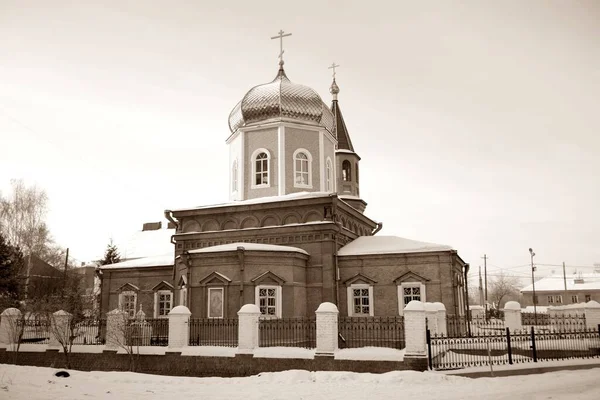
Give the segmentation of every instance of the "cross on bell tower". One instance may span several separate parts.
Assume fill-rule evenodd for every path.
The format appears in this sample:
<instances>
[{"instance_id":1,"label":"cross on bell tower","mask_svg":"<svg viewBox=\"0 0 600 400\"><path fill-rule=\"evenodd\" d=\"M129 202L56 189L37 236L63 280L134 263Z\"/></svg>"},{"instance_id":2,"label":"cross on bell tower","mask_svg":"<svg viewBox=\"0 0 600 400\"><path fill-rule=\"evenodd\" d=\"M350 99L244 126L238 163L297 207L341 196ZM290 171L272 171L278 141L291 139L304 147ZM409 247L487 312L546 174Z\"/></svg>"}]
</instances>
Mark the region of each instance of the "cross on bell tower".
<instances>
[{"instance_id":1,"label":"cross on bell tower","mask_svg":"<svg viewBox=\"0 0 600 400\"><path fill-rule=\"evenodd\" d=\"M284 63L283 58L284 49L283 48L283 38L286 37L293 35L290 33L285 34L284 30L280 30L277 36L274 36L270 38L273 39L278 39L280 40L280 44L279 63L280 67L282 67Z\"/></svg>"}]
</instances>

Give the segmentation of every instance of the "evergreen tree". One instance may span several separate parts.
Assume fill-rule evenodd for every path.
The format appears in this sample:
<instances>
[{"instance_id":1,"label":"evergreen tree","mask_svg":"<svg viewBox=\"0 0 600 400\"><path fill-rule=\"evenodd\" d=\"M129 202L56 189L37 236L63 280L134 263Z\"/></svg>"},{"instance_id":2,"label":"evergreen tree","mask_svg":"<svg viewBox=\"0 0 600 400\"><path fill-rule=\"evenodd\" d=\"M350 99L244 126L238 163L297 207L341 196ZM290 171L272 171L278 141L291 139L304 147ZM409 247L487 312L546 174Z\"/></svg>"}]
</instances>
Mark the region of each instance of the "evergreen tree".
<instances>
[{"instance_id":1,"label":"evergreen tree","mask_svg":"<svg viewBox=\"0 0 600 400\"><path fill-rule=\"evenodd\" d=\"M10 245L0 232L0 308L15 307L20 299L21 294L19 276L24 266L24 261L22 253L18 247Z\"/></svg>"},{"instance_id":2,"label":"evergreen tree","mask_svg":"<svg viewBox=\"0 0 600 400\"><path fill-rule=\"evenodd\" d=\"M105 252L104 258L100 262L101 265L105 265L117 263L121 261L117 246L113 244L112 238L109 243Z\"/></svg>"}]
</instances>

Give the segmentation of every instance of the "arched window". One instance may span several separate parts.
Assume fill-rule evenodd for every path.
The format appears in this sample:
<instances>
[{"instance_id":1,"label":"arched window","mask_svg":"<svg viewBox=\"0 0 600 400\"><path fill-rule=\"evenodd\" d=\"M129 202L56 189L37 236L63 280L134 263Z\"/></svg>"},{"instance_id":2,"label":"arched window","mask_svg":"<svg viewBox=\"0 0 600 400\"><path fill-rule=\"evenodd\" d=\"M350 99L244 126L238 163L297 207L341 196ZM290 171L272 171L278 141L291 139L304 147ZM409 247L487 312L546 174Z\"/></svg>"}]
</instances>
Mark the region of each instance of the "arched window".
<instances>
[{"instance_id":1,"label":"arched window","mask_svg":"<svg viewBox=\"0 0 600 400\"><path fill-rule=\"evenodd\" d=\"M234 162L232 168L232 176L231 180L232 184L232 192L236 192L238 189L238 165L237 160L234 160Z\"/></svg>"},{"instance_id":2,"label":"arched window","mask_svg":"<svg viewBox=\"0 0 600 400\"><path fill-rule=\"evenodd\" d=\"M298 149L294 154L294 186L297 187L309 188L312 187L312 179L311 168L312 158L310 154L307 150L302 149Z\"/></svg>"},{"instance_id":3,"label":"arched window","mask_svg":"<svg viewBox=\"0 0 600 400\"><path fill-rule=\"evenodd\" d=\"M348 160L344 160L342 164L342 180L345 181L351 181L351 164Z\"/></svg>"},{"instance_id":4,"label":"arched window","mask_svg":"<svg viewBox=\"0 0 600 400\"><path fill-rule=\"evenodd\" d=\"M253 170L254 178L252 182L252 186L257 187L266 187L270 185L270 176L269 163L270 157L268 151L264 149L257 149L253 155Z\"/></svg>"},{"instance_id":5,"label":"arched window","mask_svg":"<svg viewBox=\"0 0 600 400\"><path fill-rule=\"evenodd\" d=\"M326 190L327 192L331 192L333 191L332 184L332 163L330 159L328 158L326 162Z\"/></svg>"}]
</instances>

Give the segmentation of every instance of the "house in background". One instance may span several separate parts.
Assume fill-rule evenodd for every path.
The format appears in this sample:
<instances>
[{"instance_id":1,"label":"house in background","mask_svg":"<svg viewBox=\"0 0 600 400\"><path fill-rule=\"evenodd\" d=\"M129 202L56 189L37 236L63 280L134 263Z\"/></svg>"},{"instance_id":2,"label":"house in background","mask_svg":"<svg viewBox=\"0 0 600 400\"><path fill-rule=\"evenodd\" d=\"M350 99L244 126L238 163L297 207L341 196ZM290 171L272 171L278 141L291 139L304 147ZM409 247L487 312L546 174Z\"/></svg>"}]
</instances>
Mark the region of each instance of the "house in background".
<instances>
[{"instance_id":1,"label":"house in background","mask_svg":"<svg viewBox=\"0 0 600 400\"><path fill-rule=\"evenodd\" d=\"M256 304L264 316L270 318L312 316L320 303L331 302L337 305L341 315L363 317L401 315L406 304L412 300L444 303L449 314L464 316L467 309L465 277L469 267L452 247L391 236L376 236L383 226L365 214L367 204L360 192L359 164L361 159L353 145L338 101L339 87L334 79L329 92L334 96L329 107L312 88L289 81L281 62L274 81L252 87L234 107L229 116L229 203L165 211L165 216L175 228L141 232L137 240L161 240L154 244L140 243L131 255L129 249L122 254L124 262L100 267L101 281L101 309L104 313L116 308L125 309L132 317L140 307L150 316L165 317L173 305L187 305L195 318L234 318L241 306L250 303Z\"/></svg>"},{"instance_id":2,"label":"house in background","mask_svg":"<svg viewBox=\"0 0 600 400\"><path fill-rule=\"evenodd\" d=\"M536 306L556 306L586 302L593 300L600 303L600 269L590 273L579 273L566 276L566 289L564 275L554 275L543 278L535 282ZM522 301L522 307L534 306L533 291L533 285L529 285L521 289Z\"/></svg>"}]
</instances>

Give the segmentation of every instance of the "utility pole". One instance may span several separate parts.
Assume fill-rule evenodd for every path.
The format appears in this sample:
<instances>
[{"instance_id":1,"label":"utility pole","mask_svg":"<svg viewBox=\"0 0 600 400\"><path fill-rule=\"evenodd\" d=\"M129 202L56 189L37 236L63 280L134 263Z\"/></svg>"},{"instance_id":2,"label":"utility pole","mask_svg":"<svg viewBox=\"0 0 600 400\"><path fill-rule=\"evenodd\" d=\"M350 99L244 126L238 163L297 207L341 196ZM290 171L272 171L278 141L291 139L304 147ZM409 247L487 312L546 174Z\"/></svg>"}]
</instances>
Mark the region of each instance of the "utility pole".
<instances>
[{"instance_id":1,"label":"utility pole","mask_svg":"<svg viewBox=\"0 0 600 400\"><path fill-rule=\"evenodd\" d=\"M563 273L564 285L565 296L563 304L564 304L567 302L567 298L568 294L567 287L566 273L565 262L563 262L562 265L563 269Z\"/></svg>"},{"instance_id":2,"label":"utility pole","mask_svg":"<svg viewBox=\"0 0 600 400\"><path fill-rule=\"evenodd\" d=\"M487 275L487 256L485 253L483 257L484 261L484 278L485 292L484 296L485 310L485 315L487 321L488 319L488 296Z\"/></svg>"},{"instance_id":3,"label":"utility pole","mask_svg":"<svg viewBox=\"0 0 600 400\"><path fill-rule=\"evenodd\" d=\"M532 249L533 248L529 248L529 250L531 258L531 265L532 281L533 295L534 315L534 325L538 326L537 325L537 309L536 307L537 301L535 289L535 280L534 276L535 268L533 261L533 256L534 258L535 254Z\"/></svg>"},{"instance_id":4,"label":"utility pole","mask_svg":"<svg viewBox=\"0 0 600 400\"><path fill-rule=\"evenodd\" d=\"M483 290L482 275L481 270L481 266L479 266L479 284L478 288L479 304L482 307L484 307L484 303L485 303L484 299Z\"/></svg>"},{"instance_id":5,"label":"utility pole","mask_svg":"<svg viewBox=\"0 0 600 400\"><path fill-rule=\"evenodd\" d=\"M64 268L63 287L63 297L66 291L67 275L68 264L69 252L69 248L67 248L66 251L65 261Z\"/></svg>"}]
</instances>

